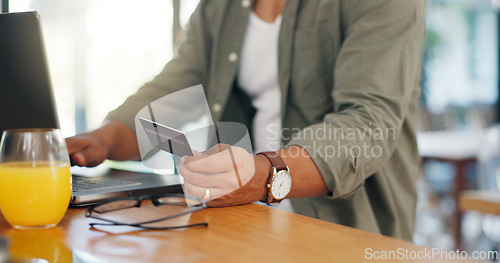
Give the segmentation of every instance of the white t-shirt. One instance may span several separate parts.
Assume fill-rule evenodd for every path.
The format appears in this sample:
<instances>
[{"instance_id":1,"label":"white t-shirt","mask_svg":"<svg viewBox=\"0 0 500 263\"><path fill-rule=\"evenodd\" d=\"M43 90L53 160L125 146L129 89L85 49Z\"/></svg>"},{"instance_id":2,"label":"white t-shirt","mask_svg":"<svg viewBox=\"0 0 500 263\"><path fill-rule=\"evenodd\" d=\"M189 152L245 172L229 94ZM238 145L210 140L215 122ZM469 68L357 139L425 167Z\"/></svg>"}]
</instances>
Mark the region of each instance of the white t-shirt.
<instances>
[{"instance_id":1,"label":"white t-shirt","mask_svg":"<svg viewBox=\"0 0 500 263\"><path fill-rule=\"evenodd\" d=\"M253 12L251 12L242 48L239 68L238 83L241 88L250 97L252 105L256 109L256 113L253 123L253 131L254 153L265 151L278 150L280 146L281 115L280 117L281 93L278 78L278 37L282 19L281 15L277 17L275 21L271 23L264 21Z\"/></svg>"}]
</instances>

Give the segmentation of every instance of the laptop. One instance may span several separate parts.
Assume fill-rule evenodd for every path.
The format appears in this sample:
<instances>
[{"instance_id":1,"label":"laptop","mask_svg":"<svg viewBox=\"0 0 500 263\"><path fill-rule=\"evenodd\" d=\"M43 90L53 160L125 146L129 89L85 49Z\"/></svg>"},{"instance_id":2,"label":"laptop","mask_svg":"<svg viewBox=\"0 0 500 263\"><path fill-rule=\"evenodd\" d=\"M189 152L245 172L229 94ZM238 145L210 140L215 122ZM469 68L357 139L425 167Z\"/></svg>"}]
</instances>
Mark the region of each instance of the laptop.
<instances>
[{"instance_id":1,"label":"laptop","mask_svg":"<svg viewBox=\"0 0 500 263\"><path fill-rule=\"evenodd\" d=\"M10 13L0 14L0 133L7 129L22 128L60 128L48 68L40 20L37 12L25 12L21 13ZM76 207L95 204L111 198L149 194L176 193L182 193L180 177L174 174L174 168L172 163L171 174L157 174L152 171L138 172L136 168L127 170L115 169L117 167L80 168L72 167L73 185L73 194L70 206ZM141 167L141 163L136 161L135 166Z\"/></svg>"}]
</instances>

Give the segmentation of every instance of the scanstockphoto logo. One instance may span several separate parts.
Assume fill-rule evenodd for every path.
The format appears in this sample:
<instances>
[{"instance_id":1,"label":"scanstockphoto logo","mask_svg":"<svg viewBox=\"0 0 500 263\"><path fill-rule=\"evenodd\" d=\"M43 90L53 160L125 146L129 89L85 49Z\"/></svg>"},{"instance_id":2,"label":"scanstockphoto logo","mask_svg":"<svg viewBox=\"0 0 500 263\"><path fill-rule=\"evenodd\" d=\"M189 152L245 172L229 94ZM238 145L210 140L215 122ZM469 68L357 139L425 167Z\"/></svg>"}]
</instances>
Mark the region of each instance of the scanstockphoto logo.
<instances>
[{"instance_id":1,"label":"scanstockphoto logo","mask_svg":"<svg viewBox=\"0 0 500 263\"><path fill-rule=\"evenodd\" d=\"M290 141L294 142L308 142L302 146L311 156L321 156L326 159L351 157L378 158L383 157L383 149L382 145L396 141L397 131L395 128L378 128L368 123L365 127L342 128L326 123L320 124L302 129L294 128L290 129L286 128L279 129L278 125L270 125L267 127L269 134L271 134L268 147L275 148L284 145L276 145L276 142Z\"/></svg>"},{"instance_id":2,"label":"scanstockphoto logo","mask_svg":"<svg viewBox=\"0 0 500 263\"><path fill-rule=\"evenodd\" d=\"M397 261L408 262L437 261L441 262L442 261L450 262L461 261L468 262L468 260L495 261L495 262L499 259L499 255L498 251L460 251L462 250L449 251L439 248L428 248L426 247L419 250L413 250L406 248L399 248L392 250L378 250L371 248L366 248L364 251L364 257L367 262L380 262L381 260L385 262L392 262Z\"/></svg>"}]
</instances>

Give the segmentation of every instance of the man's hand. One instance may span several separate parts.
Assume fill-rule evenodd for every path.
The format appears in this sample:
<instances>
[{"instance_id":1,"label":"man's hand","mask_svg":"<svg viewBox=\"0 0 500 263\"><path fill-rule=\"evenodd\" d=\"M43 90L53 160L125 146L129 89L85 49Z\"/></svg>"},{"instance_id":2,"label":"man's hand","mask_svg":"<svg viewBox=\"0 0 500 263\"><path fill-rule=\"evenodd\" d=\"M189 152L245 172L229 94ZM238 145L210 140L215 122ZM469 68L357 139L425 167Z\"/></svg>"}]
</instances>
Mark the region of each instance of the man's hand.
<instances>
[{"instance_id":1,"label":"man's hand","mask_svg":"<svg viewBox=\"0 0 500 263\"><path fill-rule=\"evenodd\" d=\"M66 139L69 154L72 165L85 166L96 166L103 162L105 159L122 160L128 160L137 159L139 156L139 150L136 137L133 131L128 126L121 122L117 121L108 121L100 128L88 133L83 133Z\"/></svg>"},{"instance_id":2,"label":"man's hand","mask_svg":"<svg viewBox=\"0 0 500 263\"><path fill-rule=\"evenodd\" d=\"M98 133L94 132L79 134L72 137L66 139L66 141L71 162L72 165L85 166L96 166L103 162L108 156L109 149L107 145L103 142Z\"/></svg>"},{"instance_id":3,"label":"man's hand","mask_svg":"<svg viewBox=\"0 0 500 263\"><path fill-rule=\"evenodd\" d=\"M271 170L271 166L266 157L249 154L245 149L224 144L218 144L207 151L203 153L196 153L196 156L186 156L182 158L182 163L179 170L184 179L184 191L186 195L202 198L206 196L207 189L209 190L210 196L208 206L227 206L250 203L256 201L262 200L267 196L266 187L267 180Z\"/></svg>"}]
</instances>

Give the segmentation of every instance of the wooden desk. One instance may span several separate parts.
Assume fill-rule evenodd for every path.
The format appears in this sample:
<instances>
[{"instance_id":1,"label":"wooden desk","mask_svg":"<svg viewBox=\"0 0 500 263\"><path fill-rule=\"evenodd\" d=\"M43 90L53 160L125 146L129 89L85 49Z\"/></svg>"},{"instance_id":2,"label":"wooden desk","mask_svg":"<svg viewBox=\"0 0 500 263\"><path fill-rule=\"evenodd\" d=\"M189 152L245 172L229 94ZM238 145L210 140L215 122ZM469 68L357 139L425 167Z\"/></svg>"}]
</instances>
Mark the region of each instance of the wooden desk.
<instances>
[{"instance_id":1,"label":"wooden desk","mask_svg":"<svg viewBox=\"0 0 500 263\"><path fill-rule=\"evenodd\" d=\"M57 228L35 231L21 231L11 229L4 218L0 215L0 233L11 238L14 248L18 252L38 248L54 257L70 259L72 254L86 256L89 261L114 262L289 262L385 262L389 260L365 260L365 249L370 248L374 251L385 251L401 249L412 251L422 251L426 249L411 243L334 224L255 204L226 208L211 208L192 214L189 220L194 222L199 221L209 222L210 226L177 230L149 231L138 231L125 234L113 234L89 229L88 223L98 221L94 219L85 218L85 209L70 209L63 220ZM429 260L416 260L420 262L429 262ZM444 262L457 262L456 259ZM56 257L52 253L60 253Z\"/></svg>"},{"instance_id":2,"label":"wooden desk","mask_svg":"<svg viewBox=\"0 0 500 263\"><path fill-rule=\"evenodd\" d=\"M500 215L500 193L491 191L480 191L476 190L474 191L467 191L463 192L460 196L460 200L459 205L461 211L464 212L469 210L476 211L483 213L491 214L496 215Z\"/></svg>"}]
</instances>

